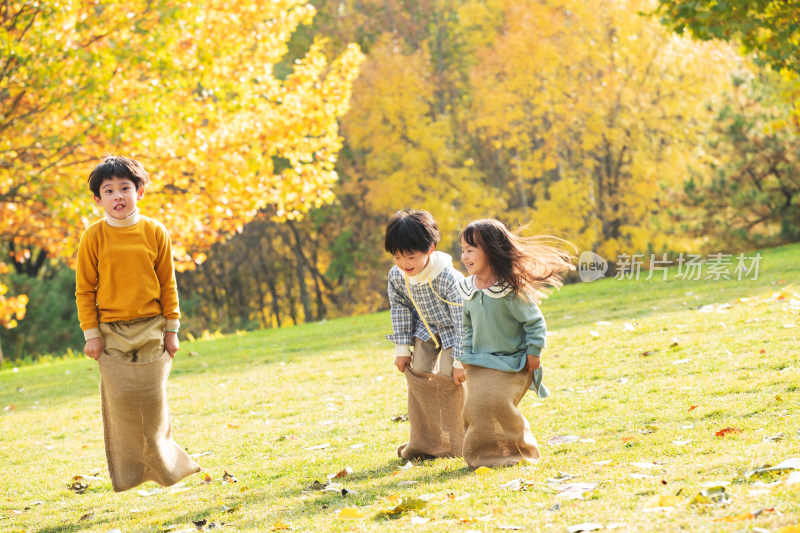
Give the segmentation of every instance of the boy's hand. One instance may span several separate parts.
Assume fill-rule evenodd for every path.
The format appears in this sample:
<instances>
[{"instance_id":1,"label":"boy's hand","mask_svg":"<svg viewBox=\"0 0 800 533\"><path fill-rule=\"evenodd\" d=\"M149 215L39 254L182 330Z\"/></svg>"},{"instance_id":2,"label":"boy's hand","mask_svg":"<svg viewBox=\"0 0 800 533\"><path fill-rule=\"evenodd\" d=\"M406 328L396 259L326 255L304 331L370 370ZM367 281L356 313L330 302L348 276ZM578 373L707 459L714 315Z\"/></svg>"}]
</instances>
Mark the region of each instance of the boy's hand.
<instances>
[{"instance_id":1,"label":"boy's hand","mask_svg":"<svg viewBox=\"0 0 800 533\"><path fill-rule=\"evenodd\" d=\"M540 357L528 354L527 357L527 361L525 366L525 370L532 371L540 368L541 364L541 359Z\"/></svg>"},{"instance_id":2,"label":"boy's hand","mask_svg":"<svg viewBox=\"0 0 800 533\"><path fill-rule=\"evenodd\" d=\"M97 360L104 349L104 344L101 337L96 337L86 341L85 345L84 350L85 355L95 360Z\"/></svg>"},{"instance_id":3,"label":"boy's hand","mask_svg":"<svg viewBox=\"0 0 800 533\"><path fill-rule=\"evenodd\" d=\"M176 353L179 349L179 344L178 335L176 332L166 331L164 338L164 343L166 351L169 353L170 357L174 358Z\"/></svg>"},{"instance_id":4,"label":"boy's hand","mask_svg":"<svg viewBox=\"0 0 800 533\"><path fill-rule=\"evenodd\" d=\"M404 372L405 368L410 364L411 360L411 356L398 356L395 360L395 364L400 372Z\"/></svg>"},{"instance_id":5,"label":"boy's hand","mask_svg":"<svg viewBox=\"0 0 800 533\"><path fill-rule=\"evenodd\" d=\"M465 375L465 370L462 368L453 368L453 380L456 385L465 383L466 376Z\"/></svg>"}]
</instances>

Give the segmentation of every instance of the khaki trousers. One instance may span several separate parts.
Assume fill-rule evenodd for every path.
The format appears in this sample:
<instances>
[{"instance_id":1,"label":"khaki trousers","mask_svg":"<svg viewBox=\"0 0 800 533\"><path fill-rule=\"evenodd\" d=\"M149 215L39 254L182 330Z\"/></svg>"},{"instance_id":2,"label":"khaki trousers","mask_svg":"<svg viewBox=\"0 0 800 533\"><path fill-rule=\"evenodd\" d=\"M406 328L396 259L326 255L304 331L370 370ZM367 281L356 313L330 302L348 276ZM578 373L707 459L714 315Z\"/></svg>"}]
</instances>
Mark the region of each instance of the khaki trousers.
<instances>
[{"instance_id":1,"label":"khaki trousers","mask_svg":"<svg viewBox=\"0 0 800 533\"><path fill-rule=\"evenodd\" d=\"M437 340L439 340L440 347L438 349L433 340L424 341L418 338L414 338L414 346L412 358L412 368L419 373L428 373L449 376L453 376L453 362L452 347L443 349L441 347L441 342L437 334Z\"/></svg>"},{"instance_id":2,"label":"khaki trousers","mask_svg":"<svg viewBox=\"0 0 800 533\"><path fill-rule=\"evenodd\" d=\"M104 354L126 362L146 363L158 360L165 351L164 342L164 333L166 326L166 319L162 314L153 317L139 318L128 321L123 321L98 324L104 345Z\"/></svg>"}]
</instances>

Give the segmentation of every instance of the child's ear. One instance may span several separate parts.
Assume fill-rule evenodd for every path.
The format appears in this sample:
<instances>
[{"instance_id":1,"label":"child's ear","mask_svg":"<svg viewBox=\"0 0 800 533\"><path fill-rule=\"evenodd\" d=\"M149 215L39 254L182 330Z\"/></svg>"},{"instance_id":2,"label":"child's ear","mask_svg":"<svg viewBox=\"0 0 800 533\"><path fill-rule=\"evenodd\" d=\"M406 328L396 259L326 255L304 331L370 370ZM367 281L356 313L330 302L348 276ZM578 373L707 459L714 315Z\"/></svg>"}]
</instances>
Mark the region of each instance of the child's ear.
<instances>
[{"instance_id":1,"label":"child's ear","mask_svg":"<svg viewBox=\"0 0 800 533\"><path fill-rule=\"evenodd\" d=\"M102 207L102 201L100 197L96 196L93 195L93 198L96 204L97 205L101 207Z\"/></svg>"},{"instance_id":2,"label":"child's ear","mask_svg":"<svg viewBox=\"0 0 800 533\"><path fill-rule=\"evenodd\" d=\"M137 200L141 200L143 198L144 194L145 191L143 187L139 187L141 188L137 189Z\"/></svg>"},{"instance_id":3,"label":"child's ear","mask_svg":"<svg viewBox=\"0 0 800 533\"><path fill-rule=\"evenodd\" d=\"M430 248L429 249L426 253L426 255L431 255L435 250L435 244L431 244Z\"/></svg>"}]
</instances>

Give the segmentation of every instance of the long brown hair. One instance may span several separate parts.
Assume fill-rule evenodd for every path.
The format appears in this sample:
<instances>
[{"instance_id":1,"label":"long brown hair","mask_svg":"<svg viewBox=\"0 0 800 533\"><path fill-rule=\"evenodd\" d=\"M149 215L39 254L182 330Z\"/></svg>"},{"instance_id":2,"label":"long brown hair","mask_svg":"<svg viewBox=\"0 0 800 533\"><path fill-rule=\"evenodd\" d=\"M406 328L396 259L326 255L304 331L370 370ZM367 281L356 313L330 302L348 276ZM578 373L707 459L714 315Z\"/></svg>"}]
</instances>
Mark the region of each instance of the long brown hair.
<instances>
[{"instance_id":1,"label":"long brown hair","mask_svg":"<svg viewBox=\"0 0 800 533\"><path fill-rule=\"evenodd\" d=\"M462 232L461 238L471 246L480 248L487 256L490 268L500 284L511 288L514 292L526 299L537 303L548 295L542 290L548 286L559 287L563 285L562 273L575 270L572 260L572 255L563 248L563 244L575 248L568 241L550 236L522 237L512 232L506 225L495 219L484 219L471 222Z\"/></svg>"}]
</instances>

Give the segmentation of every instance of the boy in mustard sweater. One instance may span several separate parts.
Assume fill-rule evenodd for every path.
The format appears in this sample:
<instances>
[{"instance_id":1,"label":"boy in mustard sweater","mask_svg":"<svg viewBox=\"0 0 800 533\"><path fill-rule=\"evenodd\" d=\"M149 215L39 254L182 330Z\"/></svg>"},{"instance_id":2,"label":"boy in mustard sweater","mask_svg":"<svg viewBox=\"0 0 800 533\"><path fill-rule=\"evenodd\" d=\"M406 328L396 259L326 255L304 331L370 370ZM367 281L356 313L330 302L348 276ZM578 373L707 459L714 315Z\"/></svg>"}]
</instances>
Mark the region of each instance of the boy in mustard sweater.
<instances>
[{"instance_id":1,"label":"boy in mustard sweater","mask_svg":"<svg viewBox=\"0 0 800 533\"><path fill-rule=\"evenodd\" d=\"M76 282L76 298L80 323L86 341L84 353L96 361L102 353L130 362L148 362L158 359L166 350L172 358L179 349L178 332L180 315L170 238L164 225L139 213L137 202L143 198L149 175L138 161L124 157L108 156L90 173L89 184L96 204L105 210L105 219L95 222L85 230L79 245Z\"/></svg>"},{"instance_id":2,"label":"boy in mustard sweater","mask_svg":"<svg viewBox=\"0 0 800 533\"><path fill-rule=\"evenodd\" d=\"M84 350L87 356L98 361L101 378L101 401L105 448L113 490L118 492L127 490L147 481L154 481L165 486L172 485L201 469L171 437L171 418L166 395L166 384L173 358L179 347L177 335L180 317L170 238L164 225L139 213L137 203L142 197L150 178L141 164L129 158L108 156L90 173L89 184L96 204L104 209L107 217L90 225L81 237L76 272L76 298L80 322L86 341Z\"/></svg>"}]
</instances>

